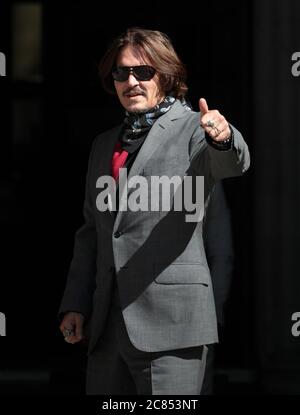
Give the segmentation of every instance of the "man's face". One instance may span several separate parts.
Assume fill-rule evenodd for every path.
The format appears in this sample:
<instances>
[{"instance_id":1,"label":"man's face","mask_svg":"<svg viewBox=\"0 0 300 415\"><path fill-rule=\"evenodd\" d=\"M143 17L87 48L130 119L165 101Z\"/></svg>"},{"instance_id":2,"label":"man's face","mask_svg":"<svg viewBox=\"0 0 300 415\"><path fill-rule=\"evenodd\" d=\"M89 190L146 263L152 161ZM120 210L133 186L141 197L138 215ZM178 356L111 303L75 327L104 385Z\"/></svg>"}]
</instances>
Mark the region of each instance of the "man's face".
<instances>
[{"instance_id":1,"label":"man's face","mask_svg":"<svg viewBox=\"0 0 300 415\"><path fill-rule=\"evenodd\" d=\"M163 93L160 91L158 75L156 73L153 78L148 81L140 81L136 79L133 73L129 73L129 76L127 80L123 82L118 81L114 81L115 88L120 101L124 108L129 112L142 112L151 108L162 101L164 97ZM144 65L152 65L147 61L131 46L127 46L122 48L119 54L116 62L117 66L126 66L128 67Z\"/></svg>"}]
</instances>

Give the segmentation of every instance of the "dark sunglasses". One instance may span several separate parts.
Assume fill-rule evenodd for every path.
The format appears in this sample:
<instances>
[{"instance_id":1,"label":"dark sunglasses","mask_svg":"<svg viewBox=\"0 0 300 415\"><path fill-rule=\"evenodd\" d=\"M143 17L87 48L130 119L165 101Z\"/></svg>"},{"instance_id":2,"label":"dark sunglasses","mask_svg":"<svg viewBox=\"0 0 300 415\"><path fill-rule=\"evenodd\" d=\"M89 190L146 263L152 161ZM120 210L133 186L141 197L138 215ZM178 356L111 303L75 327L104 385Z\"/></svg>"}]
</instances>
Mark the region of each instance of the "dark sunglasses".
<instances>
[{"instance_id":1,"label":"dark sunglasses","mask_svg":"<svg viewBox=\"0 0 300 415\"><path fill-rule=\"evenodd\" d=\"M138 66L134 66L132 67L122 66L117 67L112 71L112 75L113 79L119 82L123 82L127 81L128 78L130 73L134 75L135 78L139 81L148 81L152 79L156 72L156 71L152 66L146 65L142 65Z\"/></svg>"}]
</instances>

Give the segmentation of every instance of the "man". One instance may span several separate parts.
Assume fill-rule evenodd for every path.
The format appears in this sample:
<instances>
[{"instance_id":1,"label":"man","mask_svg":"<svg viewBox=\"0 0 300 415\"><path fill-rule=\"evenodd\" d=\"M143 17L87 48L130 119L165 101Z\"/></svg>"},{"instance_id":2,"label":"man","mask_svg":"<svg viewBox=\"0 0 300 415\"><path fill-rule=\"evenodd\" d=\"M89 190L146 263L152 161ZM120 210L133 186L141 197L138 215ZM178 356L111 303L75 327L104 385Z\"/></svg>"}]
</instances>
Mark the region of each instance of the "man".
<instances>
[{"instance_id":1,"label":"man","mask_svg":"<svg viewBox=\"0 0 300 415\"><path fill-rule=\"evenodd\" d=\"M84 208L85 224L76 232L74 253L60 310L63 317L60 327L66 341L73 344L83 339L83 325L88 322L89 340L87 377L87 394L200 394L204 374L207 345L218 341L215 309L211 280L202 238L202 217L196 203L196 218L189 216L191 203L203 192L200 179L204 177L204 209L208 203L214 183L221 178L242 175L249 167L248 148L241 135L217 110L209 110L205 99L200 99L200 114L187 109L184 98L187 91L185 81L185 70L168 37L161 32L132 28L115 40L104 56L100 65L100 72L105 89L116 93L126 112L124 123L96 138L92 146L87 175ZM131 179L140 181L142 190L146 188L148 199L141 194L144 205L136 212L134 203L126 211L127 203L135 192L124 186L124 171L127 167L128 183ZM161 188L155 193L152 179L158 176L178 177L185 180L170 195ZM173 206L167 211L162 206L171 195ZM177 207L186 190L187 200L179 211ZM104 180L112 176L116 183L115 187L108 182L104 185Z\"/></svg>"}]
</instances>

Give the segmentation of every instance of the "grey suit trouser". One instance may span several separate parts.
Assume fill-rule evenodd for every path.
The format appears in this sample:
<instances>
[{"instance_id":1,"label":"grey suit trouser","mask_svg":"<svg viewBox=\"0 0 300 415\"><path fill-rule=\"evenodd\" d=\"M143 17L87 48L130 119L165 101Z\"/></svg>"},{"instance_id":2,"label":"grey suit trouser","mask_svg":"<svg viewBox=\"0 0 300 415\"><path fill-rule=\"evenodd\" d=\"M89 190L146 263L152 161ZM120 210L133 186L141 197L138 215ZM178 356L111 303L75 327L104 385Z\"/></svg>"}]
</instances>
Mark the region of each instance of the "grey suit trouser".
<instances>
[{"instance_id":1,"label":"grey suit trouser","mask_svg":"<svg viewBox=\"0 0 300 415\"><path fill-rule=\"evenodd\" d=\"M205 369L207 346L201 346L158 352L146 352L136 349L129 339L121 310L118 295L118 290L114 289L115 293L109 315L103 334L99 340L94 351L88 357L86 384L86 393L94 395L161 395L165 394L174 395L200 395Z\"/></svg>"}]
</instances>

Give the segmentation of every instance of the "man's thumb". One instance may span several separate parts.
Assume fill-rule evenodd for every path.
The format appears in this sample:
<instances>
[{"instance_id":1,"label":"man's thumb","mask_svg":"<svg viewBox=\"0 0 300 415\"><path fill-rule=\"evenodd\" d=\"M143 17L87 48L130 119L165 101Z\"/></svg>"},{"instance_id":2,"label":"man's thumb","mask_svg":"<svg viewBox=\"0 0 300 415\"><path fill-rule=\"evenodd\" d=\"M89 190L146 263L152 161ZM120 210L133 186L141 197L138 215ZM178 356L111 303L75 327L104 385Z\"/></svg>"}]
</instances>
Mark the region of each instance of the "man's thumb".
<instances>
[{"instance_id":1,"label":"man's thumb","mask_svg":"<svg viewBox=\"0 0 300 415\"><path fill-rule=\"evenodd\" d=\"M207 103L205 99L203 98L202 97L199 101L199 105L200 111L202 116L208 112L209 111Z\"/></svg>"}]
</instances>

